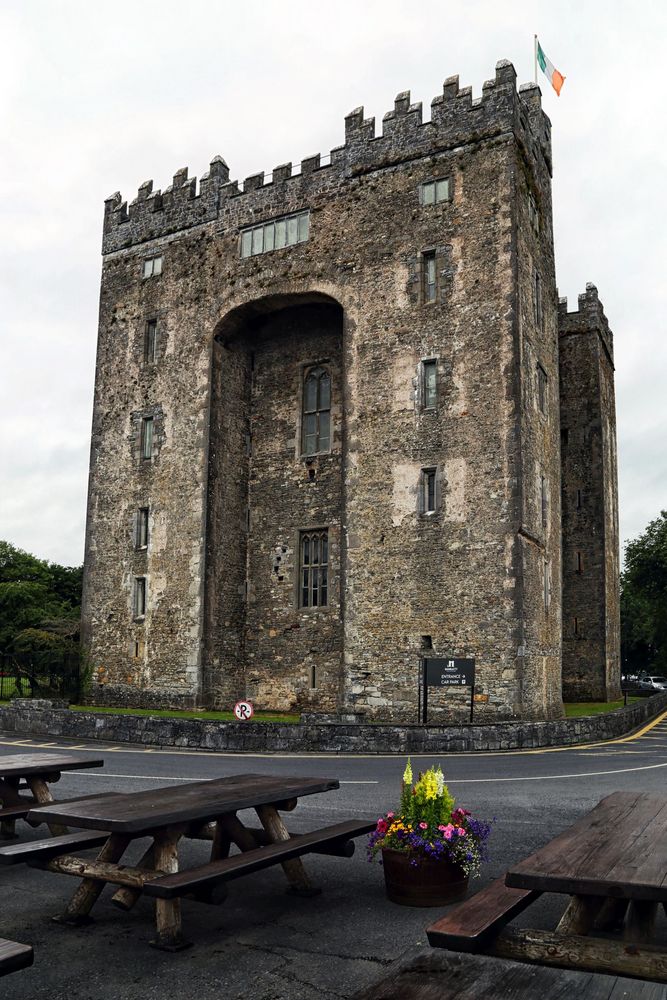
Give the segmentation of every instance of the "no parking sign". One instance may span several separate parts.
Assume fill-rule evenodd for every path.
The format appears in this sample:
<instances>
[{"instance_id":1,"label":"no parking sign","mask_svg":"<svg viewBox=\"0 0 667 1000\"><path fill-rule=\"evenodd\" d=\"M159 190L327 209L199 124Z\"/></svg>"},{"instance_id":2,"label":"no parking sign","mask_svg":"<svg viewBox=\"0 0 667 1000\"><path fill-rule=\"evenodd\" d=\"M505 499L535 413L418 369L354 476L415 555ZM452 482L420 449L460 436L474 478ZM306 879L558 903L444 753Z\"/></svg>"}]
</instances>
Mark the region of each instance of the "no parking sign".
<instances>
[{"instance_id":1,"label":"no parking sign","mask_svg":"<svg viewBox=\"0 0 667 1000\"><path fill-rule=\"evenodd\" d=\"M236 718L240 721L249 721L252 717L254 713L254 708L252 702L245 700L239 700L234 707L234 713Z\"/></svg>"}]
</instances>

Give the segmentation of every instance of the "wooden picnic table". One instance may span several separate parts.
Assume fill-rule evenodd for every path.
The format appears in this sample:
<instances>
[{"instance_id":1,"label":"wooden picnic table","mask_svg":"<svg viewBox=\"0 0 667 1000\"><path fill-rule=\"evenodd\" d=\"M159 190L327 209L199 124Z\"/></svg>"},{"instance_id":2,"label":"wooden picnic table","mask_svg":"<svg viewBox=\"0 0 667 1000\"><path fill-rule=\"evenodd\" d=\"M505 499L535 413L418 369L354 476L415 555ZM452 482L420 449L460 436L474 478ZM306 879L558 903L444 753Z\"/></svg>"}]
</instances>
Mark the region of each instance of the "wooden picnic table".
<instances>
[{"instance_id":1,"label":"wooden picnic table","mask_svg":"<svg viewBox=\"0 0 667 1000\"><path fill-rule=\"evenodd\" d=\"M560 967L608 973L667 983L667 941L656 941L656 916L661 903L667 913L667 797L640 792L616 792L603 799L595 808L531 856L514 865L507 874L427 929L431 945L466 951L484 951L495 956ZM565 894L571 898L555 930L501 928L545 892Z\"/></svg>"},{"instance_id":2,"label":"wooden picnic table","mask_svg":"<svg viewBox=\"0 0 667 1000\"><path fill-rule=\"evenodd\" d=\"M0 837L8 839L15 837L15 823L17 819L25 819L30 809L33 805L52 803L54 798L48 786L59 780L62 772L85 768L103 766L103 759L89 756L48 753L19 753L0 756ZM59 824L53 822L50 826L52 833L63 833L65 829ZM20 794L21 788L27 788L31 793L30 797Z\"/></svg>"},{"instance_id":3,"label":"wooden picnic table","mask_svg":"<svg viewBox=\"0 0 667 1000\"><path fill-rule=\"evenodd\" d=\"M319 891L307 874L299 857L307 853L323 853L349 857L354 849L352 838L375 828L375 820L352 820L306 834L290 836L278 811L294 810L300 797L337 789L340 783L335 779L244 774L156 789L33 808L28 817L102 832L103 846L95 861L66 854L57 857L47 841L35 856L24 855L30 865L84 878L59 920L75 924L85 921L106 883L119 886L111 901L129 911L142 893L156 898L156 935L153 945L172 951L188 945L181 932L180 897L187 895L204 902L219 902L215 888L230 879L281 863L292 892L310 896ZM212 841L208 863L183 870L179 864L179 846L184 837ZM135 867L119 864L131 841L148 837L152 842ZM260 830L245 827L236 812L254 808L262 825ZM232 843L242 853L229 857Z\"/></svg>"}]
</instances>

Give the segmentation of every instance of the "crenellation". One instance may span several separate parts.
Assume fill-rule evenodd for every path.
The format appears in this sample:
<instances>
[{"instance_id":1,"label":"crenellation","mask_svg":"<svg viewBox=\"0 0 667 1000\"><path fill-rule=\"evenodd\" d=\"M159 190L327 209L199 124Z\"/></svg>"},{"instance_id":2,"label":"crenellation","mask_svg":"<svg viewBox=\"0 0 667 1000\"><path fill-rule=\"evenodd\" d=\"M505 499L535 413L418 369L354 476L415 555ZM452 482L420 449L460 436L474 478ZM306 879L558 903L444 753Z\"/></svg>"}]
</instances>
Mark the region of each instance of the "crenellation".
<instances>
[{"instance_id":1,"label":"crenellation","mask_svg":"<svg viewBox=\"0 0 667 1000\"><path fill-rule=\"evenodd\" d=\"M473 101L472 87L459 88L459 76L448 77L443 84L443 92L431 103L431 121L423 123L422 102L411 103L410 90L398 93L392 109L383 118L381 135L376 135L375 118L365 118L362 105L345 116L345 144L332 149L328 157L333 172L323 177L320 169L325 165L318 154L302 159L300 173L288 164L279 165L272 174L256 173L245 179L240 193L252 199L267 198L266 203L248 202L246 224L258 215L270 213L274 185L292 184L291 195L302 206L325 185L342 184L361 171L380 170L403 161L410 156L416 159L454 148L469 141L472 134L478 140L523 128L527 154L537 157L541 147L550 169L549 121L542 111L539 89L533 84L523 85L517 93L515 68L507 60L497 63L495 78L485 82L482 97ZM128 206L114 198L105 209L103 251L107 253L219 219L225 199L238 194L238 186L229 187L229 168L222 157L216 156L201 180L198 194L196 178L188 178L188 168L181 168L175 173L172 184L160 192L142 185L139 196Z\"/></svg>"}]
</instances>

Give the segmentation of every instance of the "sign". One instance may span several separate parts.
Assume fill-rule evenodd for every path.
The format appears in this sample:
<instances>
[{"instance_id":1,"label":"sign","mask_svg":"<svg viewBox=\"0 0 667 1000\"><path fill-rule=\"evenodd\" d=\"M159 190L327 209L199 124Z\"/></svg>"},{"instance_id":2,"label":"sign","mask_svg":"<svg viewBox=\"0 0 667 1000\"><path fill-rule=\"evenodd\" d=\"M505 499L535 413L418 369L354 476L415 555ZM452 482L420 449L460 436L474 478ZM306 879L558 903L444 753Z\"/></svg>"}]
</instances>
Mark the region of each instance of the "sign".
<instances>
[{"instance_id":1,"label":"sign","mask_svg":"<svg viewBox=\"0 0 667 1000\"><path fill-rule=\"evenodd\" d=\"M426 685L433 687L454 686L474 686L475 680L475 660L463 658L425 658Z\"/></svg>"},{"instance_id":2,"label":"sign","mask_svg":"<svg viewBox=\"0 0 667 1000\"><path fill-rule=\"evenodd\" d=\"M474 694L474 703L489 703L489 693L480 693L478 694Z\"/></svg>"},{"instance_id":3,"label":"sign","mask_svg":"<svg viewBox=\"0 0 667 1000\"><path fill-rule=\"evenodd\" d=\"M249 721L252 717L254 713L254 708L252 703L245 700L241 700L236 703L234 707L234 713L236 718L240 721Z\"/></svg>"}]
</instances>

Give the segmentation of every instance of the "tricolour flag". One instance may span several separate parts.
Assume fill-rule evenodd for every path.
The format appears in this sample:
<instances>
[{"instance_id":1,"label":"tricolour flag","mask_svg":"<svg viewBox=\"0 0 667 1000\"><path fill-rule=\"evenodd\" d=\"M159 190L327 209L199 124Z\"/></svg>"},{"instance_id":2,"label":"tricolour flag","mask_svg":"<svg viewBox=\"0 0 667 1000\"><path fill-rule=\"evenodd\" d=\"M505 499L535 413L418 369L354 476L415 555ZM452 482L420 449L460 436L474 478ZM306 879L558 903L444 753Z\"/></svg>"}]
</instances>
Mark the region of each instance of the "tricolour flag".
<instances>
[{"instance_id":1,"label":"tricolour flag","mask_svg":"<svg viewBox=\"0 0 667 1000\"><path fill-rule=\"evenodd\" d=\"M536 61L542 70L549 79L558 96L559 95L565 78L554 66L545 54L536 36L535 38L536 54Z\"/></svg>"}]
</instances>

